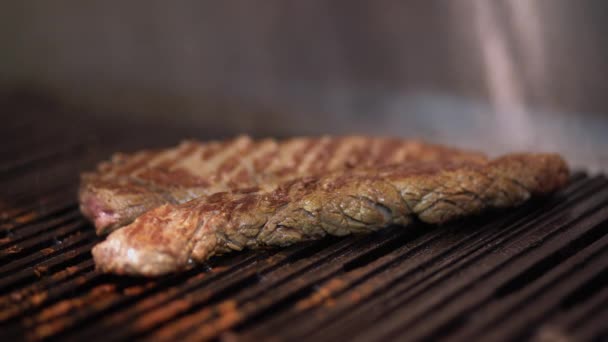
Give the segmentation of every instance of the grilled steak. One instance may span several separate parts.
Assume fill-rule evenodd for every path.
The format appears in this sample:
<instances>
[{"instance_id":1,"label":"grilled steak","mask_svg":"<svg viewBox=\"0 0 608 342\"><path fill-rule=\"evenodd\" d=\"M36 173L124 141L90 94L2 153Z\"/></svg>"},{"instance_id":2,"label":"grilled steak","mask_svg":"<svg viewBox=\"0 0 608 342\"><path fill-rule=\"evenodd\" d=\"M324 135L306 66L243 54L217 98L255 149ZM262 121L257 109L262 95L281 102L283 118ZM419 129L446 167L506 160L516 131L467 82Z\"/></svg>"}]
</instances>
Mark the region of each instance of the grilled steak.
<instances>
[{"instance_id":1,"label":"grilled steak","mask_svg":"<svg viewBox=\"0 0 608 342\"><path fill-rule=\"evenodd\" d=\"M308 176L274 184L266 183L248 190L220 192L181 204L165 204L142 215L131 224L110 234L106 240L92 250L97 267L103 271L124 274L155 276L186 269L193 262L202 262L214 255L236 250L274 246L285 246L301 241L315 239L328 235L342 236L355 233L367 233L394 224L406 226L415 218L427 223L438 224L464 216L478 213L487 208L502 208L518 205L532 196L551 192L563 186L568 178L568 167L558 155L538 154L520 154L507 156L487 162L461 160L443 161L412 161L378 167L341 170L321 176Z\"/></svg>"},{"instance_id":2,"label":"grilled steak","mask_svg":"<svg viewBox=\"0 0 608 342\"><path fill-rule=\"evenodd\" d=\"M407 140L350 136L345 137L295 138L282 141L267 139L255 141L245 135L228 141L203 143L192 141L185 142L172 149L143 151L129 155L117 154L108 162L100 163L96 172L83 174L79 194L80 208L84 215L94 222L98 234L102 235L131 222L144 212L166 203L175 204L183 203L198 197L224 191L247 188L268 183L276 183L305 176L321 175L328 172L357 167L381 166L410 161L456 161L485 162L486 158L481 154Z\"/></svg>"}]
</instances>

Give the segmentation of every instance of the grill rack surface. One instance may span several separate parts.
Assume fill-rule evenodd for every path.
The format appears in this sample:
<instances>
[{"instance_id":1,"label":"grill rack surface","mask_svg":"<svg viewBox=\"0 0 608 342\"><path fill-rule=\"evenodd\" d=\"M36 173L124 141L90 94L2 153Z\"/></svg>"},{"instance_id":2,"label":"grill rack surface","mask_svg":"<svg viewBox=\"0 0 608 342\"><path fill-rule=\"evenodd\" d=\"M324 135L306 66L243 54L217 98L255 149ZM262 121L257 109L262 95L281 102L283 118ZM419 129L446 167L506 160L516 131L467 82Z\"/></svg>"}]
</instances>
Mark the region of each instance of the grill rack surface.
<instances>
[{"instance_id":1,"label":"grill rack surface","mask_svg":"<svg viewBox=\"0 0 608 342\"><path fill-rule=\"evenodd\" d=\"M79 213L75 195L79 173L93 154L85 142L57 144L57 139L40 133L38 142L24 144L14 139L0 151L4 161L0 167L0 341L54 339L69 340L123 340L136 338L165 341L214 339L341 340L509 340L607 340L608 332L608 178L575 173L568 187L554 196L532 202L514 210L495 212L440 227L419 224L408 228L392 227L372 235L331 238L282 249L238 253L218 258L182 274L153 279L120 277L96 272L89 250L100 240ZM13 151L22 151L23 158L15 158Z\"/></svg>"}]
</instances>

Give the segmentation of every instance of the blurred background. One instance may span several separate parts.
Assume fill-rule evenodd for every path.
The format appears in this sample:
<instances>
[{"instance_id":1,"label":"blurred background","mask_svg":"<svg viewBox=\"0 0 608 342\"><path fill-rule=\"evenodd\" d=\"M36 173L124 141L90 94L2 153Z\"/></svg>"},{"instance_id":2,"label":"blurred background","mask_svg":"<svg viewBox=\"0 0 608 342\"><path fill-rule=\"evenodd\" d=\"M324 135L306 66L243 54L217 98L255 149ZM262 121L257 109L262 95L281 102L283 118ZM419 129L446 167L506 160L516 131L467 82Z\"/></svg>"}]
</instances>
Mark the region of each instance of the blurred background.
<instances>
[{"instance_id":1,"label":"blurred background","mask_svg":"<svg viewBox=\"0 0 608 342\"><path fill-rule=\"evenodd\" d=\"M604 1L537 0L488 1L484 0L440 1L175 1L171 2L151 1L6 1L0 7L0 99L4 136L33 149L2 148L3 158L19 165L24 153L43 153L47 141L65 141L66 146L86 144L93 160L112 150L171 144L187 137L210 139L246 133L256 136L278 136L356 133L413 137L496 153L523 149L562 152L575 166L593 170L608 169L608 25L608 3Z\"/></svg>"}]
</instances>

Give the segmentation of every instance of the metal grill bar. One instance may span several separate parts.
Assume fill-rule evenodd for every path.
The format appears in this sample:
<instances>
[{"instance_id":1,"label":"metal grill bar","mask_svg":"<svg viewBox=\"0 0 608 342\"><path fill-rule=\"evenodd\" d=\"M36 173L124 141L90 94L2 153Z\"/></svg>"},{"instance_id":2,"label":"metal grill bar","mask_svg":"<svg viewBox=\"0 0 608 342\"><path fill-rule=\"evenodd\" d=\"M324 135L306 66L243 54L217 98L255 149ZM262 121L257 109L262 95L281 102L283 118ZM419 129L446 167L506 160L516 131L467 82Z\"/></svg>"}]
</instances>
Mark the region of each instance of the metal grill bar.
<instances>
[{"instance_id":1,"label":"metal grill bar","mask_svg":"<svg viewBox=\"0 0 608 342\"><path fill-rule=\"evenodd\" d=\"M547 322L543 324L534 337L538 340L547 340L561 338L566 338L584 340L597 335L599 340L607 338L608 331L604 323L608 312L608 287L606 283L607 280L604 273L599 283L591 283L594 285L599 285L600 291L584 292L585 299L577 298L571 302L563 300L558 314ZM586 339L577 335L587 335ZM600 322L598 318L604 320Z\"/></svg>"},{"instance_id":2,"label":"metal grill bar","mask_svg":"<svg viewBox=\"0 0 608 342\"><path fill-rule=\"evenodd\" d=\"M16 243L21 242L25 239L35 237L36 235L75 221L80 219L81 216L78 210L70 205L67 209L67 211L62 211L58 215L46 216L48 217L35 223L23 224L3 224L7 237L0 241L0 248L5 248L10 245Z\"/></svg>"}]
</instances>

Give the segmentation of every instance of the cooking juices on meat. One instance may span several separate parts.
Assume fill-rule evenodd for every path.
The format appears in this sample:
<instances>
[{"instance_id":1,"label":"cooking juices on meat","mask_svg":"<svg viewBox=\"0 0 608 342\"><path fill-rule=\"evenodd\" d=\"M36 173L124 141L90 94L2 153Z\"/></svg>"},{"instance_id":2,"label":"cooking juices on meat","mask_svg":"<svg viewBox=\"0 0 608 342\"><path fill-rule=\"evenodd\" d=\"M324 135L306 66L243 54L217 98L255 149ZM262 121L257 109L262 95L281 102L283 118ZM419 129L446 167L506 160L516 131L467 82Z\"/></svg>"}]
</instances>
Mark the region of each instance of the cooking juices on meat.
<instances>
[{"instance_id":1,"label":"cooking juices on meat","mask_svg":"<svg viewBox=\"0 0 608 342\"><path fill-rule=\"evenodd\" d=\"M458 152L450 153L451 149L418 143L378 138L347 137L341 138L299 138L313 145L322 144L321 139L341 145L352 139L385 147L388 140L397 145L391 153L380 153L367 146L369 155L353 157L359 163L350 163L346 152L330 154L322 158L313 146L308 150L321 165L314 168L314 162L290 162L291 177L287 179L274 175L266 177L264 173L250 170L247 186L240 187L213 182L221 176L208 177L209 188L218 187L218 191L181 202L163 192L164 202L159 200L131 223L111 233L105 241L94 247L93 254L97 267L103 271L121 274L156 276L188 269L191 261L202 262L213 256L247 248L287 246L301 241L319 239L327 235L341 236L371 232L395 224L407 228L415 218L430 224L439 224L462 217L479 213L490 208L514 207L534 196L550 193L564 186L568 178L568 167L561 157L551 154L513 154L490 160L476 153ZM289 143L275 142L279 154ZM288 163L283 159L273 157L269 163ZM351 151L355 149L344 146L333 149ZM256 159L249 158L246 163L251 166ZM249 168L236 165L232 170ZM259 144L246 138L249 144ZM313 169L320 172L302 172Z\"/></svg>"}]
</instances>

